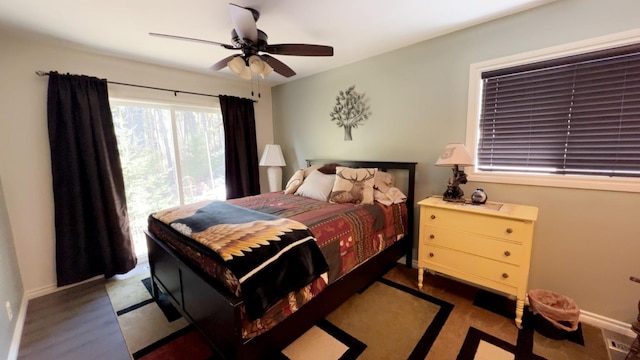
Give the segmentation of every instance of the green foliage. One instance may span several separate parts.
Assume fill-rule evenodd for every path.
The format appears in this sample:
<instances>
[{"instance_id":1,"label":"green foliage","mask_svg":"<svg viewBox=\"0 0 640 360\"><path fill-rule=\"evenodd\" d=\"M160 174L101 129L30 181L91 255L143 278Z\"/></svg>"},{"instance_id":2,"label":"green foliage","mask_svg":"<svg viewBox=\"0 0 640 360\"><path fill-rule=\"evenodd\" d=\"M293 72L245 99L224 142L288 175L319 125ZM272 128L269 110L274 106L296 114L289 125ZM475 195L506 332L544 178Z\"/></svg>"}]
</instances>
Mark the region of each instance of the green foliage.
<instances>
[{"instance_id":1,"label":"green foliage","mask_svg":"<svg viewBox=\"0 0 640 360\"><path fill-rule=\"evenodd\" d=\"M161 110L150 108L124 107L113 107L112 111L125 184L128 211L133 228L140 224L133 224L135 218L146 223L146 218L151 212L177 204L177 191L175 191L175 172L173 159L171 153L172 149L166 147L163 138L171 134L166 134L167 128L166 124L159 124L167 121L168 112L163 114Z\"/></svg>"},{"instance_id":2,"label":"green foliage","mask_svg":"<svg viewBox=\"0 0 640 360\"><path fill-rule=\"evenodd\" d=\"M137 252L146 252L143 230L147 227L147 218L153 212L180 204L178 189L178 176L181 176L185 202L192 202L207 197L213 197L213 191L224 186L224 133L220 114L194 111L174 111L176 135L180 158L181 174L177 174L171 118L171 110L154 107L129 105L125 106L111 106L125 184L125 190L130 224Z\"/></svg>"}]
</instances>

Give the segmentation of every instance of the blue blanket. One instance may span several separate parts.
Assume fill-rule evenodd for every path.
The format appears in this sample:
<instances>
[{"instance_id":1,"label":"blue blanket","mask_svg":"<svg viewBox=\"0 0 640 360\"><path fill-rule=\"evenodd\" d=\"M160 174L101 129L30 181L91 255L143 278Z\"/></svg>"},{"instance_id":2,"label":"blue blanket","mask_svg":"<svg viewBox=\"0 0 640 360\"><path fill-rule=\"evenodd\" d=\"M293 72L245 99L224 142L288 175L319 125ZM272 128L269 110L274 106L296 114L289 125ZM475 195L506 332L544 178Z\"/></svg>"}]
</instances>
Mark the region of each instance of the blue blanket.
<instances>
[{"instance_id":1,"label":"blue blanket","mask_svg":"<svg viewBox=\"0 0 640 360\"><path fill-rule=\"evenodd\" d=\"M170 209L152 215L164 222L179 232L201 244L209 255L220 258L239 281L243 300L249 320L254 320L262 316L267 309L290 292L295 291L311 283L314 279L328 271L328 265L312 233L305 225L290 219L282 218L237 206L226 202L216 201L197 205L197 210L192 209L188 216L176 218L184 209L178 210Z\"/></svg>"}]
</instances>

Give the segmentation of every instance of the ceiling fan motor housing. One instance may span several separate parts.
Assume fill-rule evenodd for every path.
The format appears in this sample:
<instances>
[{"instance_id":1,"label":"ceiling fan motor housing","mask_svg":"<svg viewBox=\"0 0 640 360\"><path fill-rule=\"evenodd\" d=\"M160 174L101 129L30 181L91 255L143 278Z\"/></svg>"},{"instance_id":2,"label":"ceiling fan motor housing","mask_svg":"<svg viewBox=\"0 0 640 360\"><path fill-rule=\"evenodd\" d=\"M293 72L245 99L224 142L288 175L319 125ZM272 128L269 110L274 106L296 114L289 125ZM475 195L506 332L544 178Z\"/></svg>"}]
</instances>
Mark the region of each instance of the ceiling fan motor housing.
<instances>
[{"instance_id":1,"label":"ceiling fan motor housing","mask_svg":"<svg viewBox=\"0 0 640 360\"><path fill-rule=\"evenodd\" d=\"M248 51L250 55L255 54L262 49L267 45L268 37L266 33L259 29L257 30L258 34L258 40L255 44L249 39L241 39L238 35L235 29L231 29L231 39L234 46L242 49L246 55Z\"/></svg>"}]
</instances>

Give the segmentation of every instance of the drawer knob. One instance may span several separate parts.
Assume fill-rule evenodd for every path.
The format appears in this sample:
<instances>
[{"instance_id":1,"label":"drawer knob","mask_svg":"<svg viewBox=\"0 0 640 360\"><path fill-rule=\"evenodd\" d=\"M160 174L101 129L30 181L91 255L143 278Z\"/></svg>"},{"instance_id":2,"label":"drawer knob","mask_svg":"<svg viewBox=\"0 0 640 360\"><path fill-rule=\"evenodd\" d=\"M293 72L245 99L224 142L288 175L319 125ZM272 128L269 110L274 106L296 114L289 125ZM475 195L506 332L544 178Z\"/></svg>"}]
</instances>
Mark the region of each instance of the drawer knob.
<instances>
[{"instance_id":1,"label":"drawer knob","mask_svg":"<svg viewBox=\"0 0 640 360\"><path fill-rule=\"evenodd\" d=\"M506 232L509 234L513 233L513 229L512 228L508 228L507 227Z\"/></svg>"},{"instance_id":2,"label":"drawer knob","mask_svg":"<svg viewBox=\"0 0 640 360\"><path fill-rule=\"evenodd\" d=\"M429 257L434 257L434 255L431 251L429 254Z\"/></svg>"},{"instance_id":3,"label":"drawer knob","mask_svg":"<svg viewBox=\"0 0 640 360\"><path fill-rule=\"evenodd\" d=\"M507 279L509 276L507 273L503 273L502 276L503 279Z\"/></svg>"},{"instance_id":4,"label":"drawer knob","mask_svg":"<svg viewBox=\"0 0 640 360\"><path fill-rule=\"evenodd\" d=\"M435 237L435 235L431 234L429 235L429 239L434 239Z\"/></svg>"},{"instance_id":5,"label":"drawer knob","mask_svg":"<svg viewBox=\"0 0 640 360\"><path fill-rule=\"evenodd\" d=\"M512 256L511 255L510 251L506 251L505 250L504 255L508 257L508 256Z\"/></svg>"},{"instance_id":6,"label":"drawer knob","mask_svg":"<svg viewBox=\"0 0 640 360\"><path fill-rule=\"evenodd\" d=\"M432 220L435 219L436 219L436 217L433 213L430 217Z\"/></svg>"}]
</instances>

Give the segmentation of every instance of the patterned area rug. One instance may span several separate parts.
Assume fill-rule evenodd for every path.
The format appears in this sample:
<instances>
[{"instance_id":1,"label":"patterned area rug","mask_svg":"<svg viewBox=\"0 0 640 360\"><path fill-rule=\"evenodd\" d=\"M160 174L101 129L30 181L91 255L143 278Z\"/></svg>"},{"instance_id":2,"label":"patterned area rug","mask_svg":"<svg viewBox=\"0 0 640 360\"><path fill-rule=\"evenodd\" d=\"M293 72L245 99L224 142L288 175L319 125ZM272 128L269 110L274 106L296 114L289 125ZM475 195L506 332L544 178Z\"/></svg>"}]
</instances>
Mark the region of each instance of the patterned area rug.
<instances>
[{"instance_id":1,"label":"patterned area rug","mask_svg":"<svg viewBox=\"0 0 640 360\"><path fill-rule=\"evenodd\" d=\"M463 345L456 360L480 360L484 359L501 360L527 359L544 360L544 357L535 354L534 339L541 336L558 340L571 342L580 346L584 346L584 340L582 332L582 324L579 324L578 329L572 333L548 330L548 326L542 327L539 322L539 318L534 316L532 312L525 307L523 319L523 329L519 330L516 344L514 345L473 327L469 328ZM479 290L473 303L474 305L511 319L515 317L515 300L487 291Z\"/></svg>"},{"instance_id":2,"label":"patterned area rug","mask_svg":"<svg viewBox=\"0 0 640 360\"><path fill-rule=\"evenodd\" d=\"M424 359L449 315L454 305L382 278L351 298L325 319L319 322L282 352L282 359ZM175 317L175 310L162 296L158 302L153 301L150 296L148 273L124 280L113 281L107 284L107 291L114 307L127 345L134 359L169 359L173 358L214 359L212 351L198 332L181 317Z\"/></svg>"},{"instance_id":3,"label":"patterned area rug","mask_svg":"<svg viewBox=\"0 0 640 360\"><path fill-rule=\"evenodd\" d=\"M507 360L524 359L543 360L545 359L535 354L531 354L531 349L527 352L522 350L522 344L514 345L479 330L471 326L468 331L463 345L456 360Z\"/></svg>"},{"instance_id":4,"label":"patterned area rug","mask_svg":"<svg viewBox=\"0 0 640 360\"><path fill-rule=\"evenodd\" d=\"M171 304L163 293L157 302L151 298L150 281L148 273L144 273L124 280L111 281L106 284L106 289L118 319L119 324L129 350L133 359L165 359L178 358L177 354L191 354L193 359L205 359L212 353L208 346L197 333ZM177 357L171 357L171 352L175 353Z\"/></svg>"}]
</instances>

